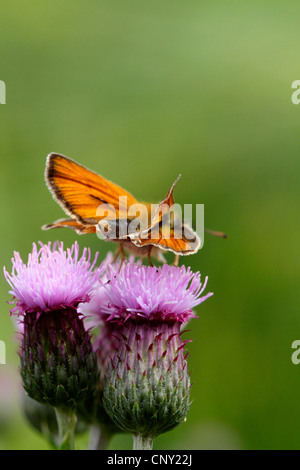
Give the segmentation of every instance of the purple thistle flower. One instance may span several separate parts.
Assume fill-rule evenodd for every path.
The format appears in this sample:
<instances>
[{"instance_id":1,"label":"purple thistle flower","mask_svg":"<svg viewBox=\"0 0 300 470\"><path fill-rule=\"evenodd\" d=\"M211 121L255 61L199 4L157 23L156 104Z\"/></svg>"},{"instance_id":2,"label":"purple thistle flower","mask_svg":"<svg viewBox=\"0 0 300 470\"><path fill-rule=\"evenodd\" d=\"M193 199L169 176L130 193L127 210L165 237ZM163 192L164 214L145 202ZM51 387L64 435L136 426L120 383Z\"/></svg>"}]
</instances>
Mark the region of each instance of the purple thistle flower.
<instances>
[{"instance_id":1,"label":"purple thistle flower","mask_svg":"<svg viewBox=\"0 0 300 470\"><path fill-rule=\"evenodd\" d=\"M89 300L95 284L99 278L102 267L95 268L97 255L92 263L90 250L84 249L82 255L79 254L79 247L77 243L65 251L62 243L55 243L52 247L50 242L38 248L34 243L32 252L29 254L27 263L23 262L19 254L15 252L12 262L13 266L11 275L4 267L4 275L11 288L10 292L14 298L15 307L11 310L11 314L17 314L23 328L19 328L22 338L20 356L23 387L30 397L42 403L61 408L74 409L80 402L91 397L98 385L99 375L97 360L92 348L91 338L77 309L78 304Z\"/></svg>"},{"instance_id":2,"label":"purple thistle flower","mask_svg":"<svg viewBox=\"0 0 300 470\"><path fill-rule=\"evenodd\" d=\"M166 264L158 268L128 264L123 267L119 273L113 266L109 266L106 272L105 294L108 300L107 308L104 304L101 310L102 317L106 313L110 320L133 318L161 321L176 321L183 323L195 316L192 309L214 294L209 293L201 297L201 293L205 290L208 278L205 278L204 284L201 283L201 276L199 272L193 273L190 268L170 266Z\"/></svg>"},{"instance_id":3,"label":"purple thistle flower","mask_svg":"<svg viewBox=\"0 0 300 470\"><path fill-rule=\"evenodd\" d=\"M164 265L158 268L131 264L125 264L120 270L111 265L107 266L105 274L101 280L102 286L95 290L90 302L85 305L85 313L90 312L100 325L100 332L95 343L105 376L104 387L104 406L111 419L123 430L141 438L151 439L161 433L171 429L184 420L189 408L189 399L190 379L187 370L187 355L184 349L188 340L183 340L181 327L192 317L196 317L193 309L213 294L202 295L208 279L202 284L200 273L193 273L190 268Z\"/></svg>"},{"instance_id":4,"label":"purple thistle flower","mask_svg":"<svg viewBox=\"0 0 300 470\"><path fill-rule=\"evenodd\" d=\"M51 248L51 241L46 245L40 243L41 247L38 249L35 243L33 245L33 250L28 256L27 265L23 262L19 253L15 252L12 261L13 268L11 275L4 267L4 274L7 281L10 285L12 289L10 292L16 300L16 307L10 311L19 315L32 311L46 311L60 307L68 307L77 306L79 302L85 302L89 300L91 291L103 268L100 266L98 269L94 270L98 255L97 253L93 262L91 264L91 254L89 249L84 248L82 256L79 256L79 247L77 242L65 251L62 243L54 243Z\"/></svg>"}]
</instances>

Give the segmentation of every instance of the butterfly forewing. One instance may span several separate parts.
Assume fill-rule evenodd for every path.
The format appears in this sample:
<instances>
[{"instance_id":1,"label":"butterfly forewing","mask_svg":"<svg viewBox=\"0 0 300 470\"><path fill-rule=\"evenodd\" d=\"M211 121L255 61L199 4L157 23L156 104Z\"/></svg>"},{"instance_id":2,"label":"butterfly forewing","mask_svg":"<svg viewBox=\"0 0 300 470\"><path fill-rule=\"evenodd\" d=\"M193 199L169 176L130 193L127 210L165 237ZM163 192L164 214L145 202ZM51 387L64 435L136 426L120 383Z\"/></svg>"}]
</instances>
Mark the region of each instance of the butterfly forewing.
<instances>
[{"instance_id":1,"label":"butterfly forewing","mask_svg":"<svg viewBox=\"0 0 300 470\"><path fill-rule=\"evenodd\" d=\"M82 223L96 224L102 218L99 214L99 206L103 206L108 213L107 217L111 216L124 217L127 215L127 206L135 203L136 199L129 193L122 188L72 160L62 155L52 153L48 156L47 161L45 177L47 185L56 200L69 215ZM109 214L110 210L114 214Z\"/></svg>"}]
</instances>

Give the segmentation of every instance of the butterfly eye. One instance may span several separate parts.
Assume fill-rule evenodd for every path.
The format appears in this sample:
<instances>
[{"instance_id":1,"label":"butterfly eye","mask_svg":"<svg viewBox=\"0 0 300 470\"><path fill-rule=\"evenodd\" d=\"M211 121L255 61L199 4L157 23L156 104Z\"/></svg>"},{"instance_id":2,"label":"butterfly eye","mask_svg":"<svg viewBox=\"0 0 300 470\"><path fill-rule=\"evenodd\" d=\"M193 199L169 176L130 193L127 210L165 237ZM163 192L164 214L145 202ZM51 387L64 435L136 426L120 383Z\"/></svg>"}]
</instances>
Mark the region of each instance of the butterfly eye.
<instances>
[{"instance_id":1,"label":"butterfly eye","mask_svg":"<svg viewBox=\"0 0 300 470\"><path fill-rule=\"evenodd\" d=\"M111 231L112 230L111 226L108 221L104 220L100 220L98 225L101 232L107 236Z\"/></svg>"}]
</instances>

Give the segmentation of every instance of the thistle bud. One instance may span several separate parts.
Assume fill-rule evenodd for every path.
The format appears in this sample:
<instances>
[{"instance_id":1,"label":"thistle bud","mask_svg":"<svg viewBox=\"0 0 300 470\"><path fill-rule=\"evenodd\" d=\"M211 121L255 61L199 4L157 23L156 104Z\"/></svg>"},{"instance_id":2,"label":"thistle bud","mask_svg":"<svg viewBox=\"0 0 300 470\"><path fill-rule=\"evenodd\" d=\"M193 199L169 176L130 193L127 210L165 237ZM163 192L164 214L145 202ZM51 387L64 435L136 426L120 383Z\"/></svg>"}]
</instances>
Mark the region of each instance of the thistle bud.
<instances>
[{"instance_id":1,"label":"thistle bud","mask_svg":"<svg viewBox=\"0 0 300 470\"><path fill-rule=\"evenodd\" d=\"M84 327L83 321L78 315L76 309L71 308L53 310L40 314L33 312L24 316L24 331L20 357L20 369L24 388L28 395L39 402L61 408L75 409L78 403L91 397L98 382L99 378L96 355L93 351L90 336Z\"/></svg>"},{"instance_id":2,"label":"thistle bud","mask_svg":"<svg viewBox=\"0 0 300 470\"><path fill-rule=\"evenodd\" d=\"M90 260L90 253L86 248L80 258L78 243L65 251L62 243L52 246L50 243L39 248L34 244L26 265L22 260L19 254L15 253L12 260L13 268L11 275L4 268L4 275L12 288L10 292L14 298L15 307L11 310L11 314L17 314L22 323L21 334L20 366L24 389L30 397L41 403L64 409L74 409L81 400L86 399L92 394L99 380L96 356L93 351L89 333L85 329L83 321L77 310L78 303L90 301L90 296L101 268L94 269L97 257L92 264Z\"/></svg>"},{"instance_id":3,"label":"thistle bud","mask_svg":"<svg viewBox=\"0 0 300 470\"><path fill-rule=\"evenodd\" d=\"M191 317L196 317L192 309L211 295L201 296L207 281L202 286L199 273L193 274L190 269L173 267L165 265L159 268L128 264L118 270L108 265L106 272L107 281L104 285L106 301L99 303L99 317L103 325L100 337L106 353L99 355L106 369L103 393L103 401L106 411L115 424L121 429L134 435L134 448L151 448L153 438L173 428L184 420L188 411L190 402L189 395L191 385L187 365L187 355L184 348L188 341L182 339L183 327Z\"/></svg>"},{"instance_id":4,"label":"thistle bud","mask_svg":"<svg viewBox=\"0 0 300 470\"><path fill-rule=\"evenodd\" d=\"M122 429L135 435L154 438L160 434L170 430L183 421L187 414L189 407L190 378L187 369L186 355L184 348L186 341L182 340L179 323L136 321L128 320L120 338L120 349L114 355L107 373L107 383L104 390L104 405L109 415L118 425Z\"/></svg>"}]
</instances>

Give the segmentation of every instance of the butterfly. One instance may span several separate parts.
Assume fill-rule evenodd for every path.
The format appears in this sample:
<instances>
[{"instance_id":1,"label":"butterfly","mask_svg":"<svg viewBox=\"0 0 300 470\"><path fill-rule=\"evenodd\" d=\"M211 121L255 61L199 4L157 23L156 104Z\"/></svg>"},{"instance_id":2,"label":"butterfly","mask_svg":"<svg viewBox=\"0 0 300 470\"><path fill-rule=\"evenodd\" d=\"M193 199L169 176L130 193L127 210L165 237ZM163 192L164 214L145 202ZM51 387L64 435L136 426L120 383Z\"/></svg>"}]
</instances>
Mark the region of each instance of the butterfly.
<instances>
[{"instance_id":1,"label":"butterfly","mask_svg":"<svg viewBox=\"0 0 300 470\"><path fill-rule=\"evenodd\" d=\"M200 239L193 229L183 222L172 210L174 203L173 192L180 175L171 187L162 201L157 204L141 203L129 192L82 165L67 157L56 153L52 153L47 156L45 175L46 184L54 199L69 217L43 226L43 230L66 227L73 229L78 234L97 233L104 239L120 243L118 252L124 259L124 248L136 255L142 257L148 257L150 265L152 256L164 262L163 251L171 251L176 255L175 260L180 255L188 255L196 253L201 245Z\"/></svg>"}]
</instances>

